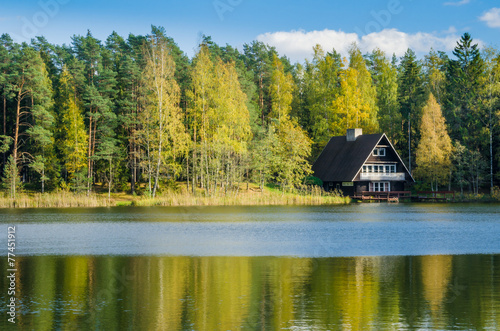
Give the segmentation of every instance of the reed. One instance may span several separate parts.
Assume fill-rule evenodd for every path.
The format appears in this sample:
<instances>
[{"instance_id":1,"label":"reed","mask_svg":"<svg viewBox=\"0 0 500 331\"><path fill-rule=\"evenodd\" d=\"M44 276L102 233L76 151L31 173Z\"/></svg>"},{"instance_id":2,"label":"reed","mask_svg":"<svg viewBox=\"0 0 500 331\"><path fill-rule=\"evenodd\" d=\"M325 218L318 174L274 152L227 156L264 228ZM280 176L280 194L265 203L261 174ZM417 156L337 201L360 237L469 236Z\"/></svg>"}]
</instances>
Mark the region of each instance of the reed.
<instances>
[{"instance_id":1,"label":"reed","mask_svg":"<svg viewBox=\"0 0 500 331\"><path fill-rule=\"evenodd\" d=\"M262 192L241 192L235 195L207 196L197 195L197 196L184 192L180 193L174 192L167 192L155 198L142 198L133 203L138 206L241 206L264 205L317 205L340 204L346 204L350 202L350 198L338 195L322 194L318 192L314 194L308 194L304 192L298 193L284 193L277 191L266 189Z\"/></svg>"},{"instance_id":2,"label":"reed","mask_svg":"<svg viewBox=\"0 0 500 331\"><path fill-rule=\"evenodd\" d=\"M321 188L309 187L302 188L299 193L285 193L275 189L265 188L262 192L254 185L250 190L243 189L224 195L204 196L204 190L199 190L195 195L183 188L175 191L167 191L154 198L150 198L142 196L134 196L123 193L112 194L112 199L108 199L107 194L93 194L77 193L62 191L46 193L21 193L14 199L4 196L0 196L0 208L59 208L82 207L137 206L241 206L264 205L313 205L346 204L350 202L350 198L324 192Z\"/></svg>"},{"instance_id":3,"label":"reed","mask_svg":"<svg viewBox=\"0 0 500 331\"><path fill-rule=\"evenodd\" d=\"M50 193L23 193L18 195L15 199L8 197L0 197L0 208L57 208L80 207L101 207L114 206L115 202L112 200L108 200L107 197L96 194L87 195L83 193L61 192L52 192Z\"/></svg>"}]
</instances>

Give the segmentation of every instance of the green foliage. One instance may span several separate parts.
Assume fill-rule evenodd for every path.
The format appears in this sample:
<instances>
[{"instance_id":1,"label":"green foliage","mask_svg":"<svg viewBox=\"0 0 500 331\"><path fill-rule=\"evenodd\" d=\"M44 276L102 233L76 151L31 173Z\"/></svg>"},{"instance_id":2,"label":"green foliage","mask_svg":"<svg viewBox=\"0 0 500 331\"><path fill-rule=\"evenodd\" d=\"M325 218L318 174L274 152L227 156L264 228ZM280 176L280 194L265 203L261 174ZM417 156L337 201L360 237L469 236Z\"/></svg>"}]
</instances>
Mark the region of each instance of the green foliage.
<instances>
[{"instance_id":1,"label":"green foliage","mask_svg":"<svg viewBox=\"0 0 500 331\"><path fill-rule=\"evenodd\" d=\"M479 96L480 92L483 88L483 80L481 79L484 63L479 51L478 44L474 44L471 35L466 32L458 42L453 52L456 59L449 59L447 67L447 82L446 116L450 124L452 138L457 139L464 143L468 148L475 148L479 147L478 141L475 137L480 130L481 124L479 108Z\"/></svg>"},{"instance_id":2,"label":"green foliage","mask_svg":"<svg viewBox=\"0 0 500 331\"><path fill-rule=\"evenodd\" d=\"M380 131L385 133L393 144L398 145L401 138L401 131L402 115L399 110L398 93L398 74L396 66L392 64L382 51L376 49L369 55L370 71L373 79L377 94L378 120Z\"/></svg>"},{"instance_id":3,"label":"green foliage","mask_svg":"<svg viewBox=\"0 0 500 331\"><path fill-rule=\"evenodd\" d=\"M21 191L22 185L19 175L19 170L17 165L12 155L8 159L6 164L4 168L4 171L2 179L2 184L3 188L7 190L9 197L15 199L17 194Z\"/></svg>"},{"instance_id":4,"label":"green foliage","mask_svg":"<svg viewBox=\"0 0 500 331\"><path fill-rule=\"evenodd\" d=\"M495 200L500 201L500 188L497 186L495 186L491 188L491 193L490 191L491 198Z\"/></svg>"},{"instance_id":5,"label":"green foliage","mask_svg":"<svg viewBox=\"0 0 500 331\"><path fill-rule=\"evenodd\" d=\"M340 73L342 69L342 61L340 55L334 50L325 54L321 46L317 45L314 48L314 56L311 63L307 62L303 73L303 81L304 107L307 112L302 115L308 119L301 122L306 123L306 127L310 136L313 141L313 155L317 156L337 130L339 117L334 106L334 101L338 96L340 92Z\"/></svg>"},{"instance_id":6,"label":"green foliage","mask_svg":"<svg viewBox=\"0 0 500 331\"><path fill-rule=\"evenodd\" d=\"M410 172L414 169L415 161L414 152L420 138L420 129L421 110L424 99L424 94L422 74L422 68L416 57L415 52L409 48L402 58L399 66L398 89L398 102L400 106L402 125L400 133L400 137L396 142L396 147L400 152L402 159L406 161Z\"/></svg>"},{"instance_id":7,"label":"green foliage","mask_svg":"<svg viewBox=\"0 0 500 331\"><path fill-rule=\"evenodd\" d=\"M320 179L314 176L307 176L304 181L304 185L311 185L318 186L322 187L323 185L323 181Z\"/></svg>"},{"instance_id":8,"label":"green foliage","mask_svg":"<svg viewBox=\"0 0 500 331\"><path fill-rule=\"evenodd\" d=\"M345 134L346 129L360 127L367 133L385 132L411 170L415 170L423 186L447 185L477 195L488 181L490 187L498 185L500 157L498 145L500 125L500 56L497 49L480 49L469 34L463 34L450 58L443 52L431 50L422 60L410 48L402 58L389 57L377 48L364 56L356 45L352 46L345 60L335 50L325 51L318 45L314 47L312 61L293 65L274 48L257 41L244 45L242 52L229 45L219 46L208 36L203 36L199 51L193 59L189 59L162 27L152 26L150 35L121 37L115 31L102 43L89 32L82 36L73 36L71 45L57 46L38 36L29 44L17 44L7 35L0 36L0 122L1 171L4 176L3 186L13 195L20 188L19 173L27 180L26 186L50 190L57 187L90 193L96 185L107 187L109 199L113 190L124 190L129 184L131 193L149 192L152 197L161 190L175 192L170 184L179 179L186 180L190 191L208 197L238 195L243 183L257 182L262 190L267 184L277 185L282 192L318 183L309 177L311 164L332 136ZM447 130L453 141L452 153L445 134ZM425 106L426 97L432 94L436 99Z\"/></svg>"}]
</instances>

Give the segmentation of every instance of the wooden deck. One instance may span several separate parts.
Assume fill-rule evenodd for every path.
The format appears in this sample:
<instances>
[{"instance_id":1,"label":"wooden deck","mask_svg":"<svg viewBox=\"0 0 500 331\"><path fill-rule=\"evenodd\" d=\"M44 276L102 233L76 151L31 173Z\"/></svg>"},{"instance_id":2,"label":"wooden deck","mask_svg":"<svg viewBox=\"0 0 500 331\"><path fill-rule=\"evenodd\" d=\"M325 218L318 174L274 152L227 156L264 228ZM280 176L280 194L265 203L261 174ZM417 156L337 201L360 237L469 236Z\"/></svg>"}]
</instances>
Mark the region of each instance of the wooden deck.
<instances>
[{"instance_id":1,"label":"wooden deck","mask_svg":"<svg viewBox=\"0 0 500 331\"><path fill-rule=\"evenodd\" d=\"M398 202L402 200L411 200L411 191L401 191L379 192L374 192L364 191L352 197L353 199L357 199L365 201L375 201L382 202L380 201L394 202Z\"/></svg>"},{"instance_id":2,"label":"wooden deck","mask_svg":"<svg viewBox=\"0 0 500 331\"><path fill-rule=\"evenodd\" d=\"M420 191L416 193L413 197L410 191L401 191L379 192L374 192L364 191L352 196L352 198L364 201L376 201L380 202L385 201L389 202L410 201L453 201L455 198L455 191Z\"/></svg>"}]
</instances>

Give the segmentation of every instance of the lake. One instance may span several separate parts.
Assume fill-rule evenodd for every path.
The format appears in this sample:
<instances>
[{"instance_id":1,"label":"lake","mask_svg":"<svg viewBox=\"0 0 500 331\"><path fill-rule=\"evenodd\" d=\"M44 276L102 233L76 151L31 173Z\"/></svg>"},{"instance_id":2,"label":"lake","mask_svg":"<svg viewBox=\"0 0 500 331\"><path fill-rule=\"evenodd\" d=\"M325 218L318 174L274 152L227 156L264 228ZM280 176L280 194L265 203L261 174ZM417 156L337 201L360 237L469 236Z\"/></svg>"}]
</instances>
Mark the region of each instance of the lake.
<instances>
[{"instance_id":1,"label":"lake","mask_svg":"<svg viewBox=\"0 0 500 331\"><path fill-rule=\"evenodd\" d=\"M184 208L128 207L81 209L0 209L0 243L6 253L8 227L16 225L16 249L15 253L17 318L15 326L8 322L7 308L9 283L7 253L2 254L0 265L2 272L0 300L0 329L5 330L266 330L423 330L500 330L500 204L386 204L382 203L338 206L290 207L199 207Z\"/></svg>"}]
</instances>

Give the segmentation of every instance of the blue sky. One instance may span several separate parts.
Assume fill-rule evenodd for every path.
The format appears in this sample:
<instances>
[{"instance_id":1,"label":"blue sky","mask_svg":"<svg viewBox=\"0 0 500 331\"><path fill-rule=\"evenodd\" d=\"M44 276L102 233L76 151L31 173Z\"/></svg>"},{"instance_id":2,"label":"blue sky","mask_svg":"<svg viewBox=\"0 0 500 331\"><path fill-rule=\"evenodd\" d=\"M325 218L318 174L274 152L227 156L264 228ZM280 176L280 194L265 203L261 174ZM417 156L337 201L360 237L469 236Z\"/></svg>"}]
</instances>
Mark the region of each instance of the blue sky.
<instances>
[{"instance_id":1,"label":"blue sky","mask_svg":"<svg viewBox=\"0 0 500 331\"><path fill-rule=\"evenodd\" d=\"M95 37L103 41L114 31L125 37L129 34L148 34L151 24L164 26L167 32L189 56L193 56L202 34L209 35L220 45L230 44L241 49L243 44L256 39L277 47L278 51L296 61L302 61L311 55L313 46L319 42L327 51L334 48L344 54L352 42L357 42L363 51L370 51L376 47L380 48L390 54L402 55L407 48L411 47L421 56L432 48L450 52L463 32L470 32L474 39L483 45L499 46L500 18L500 5L499 1L465 0L355 0L351 1L323 0L298 1L288 0L205 0L201 1L187 0L140 1L122 0L101 1L91 0L82 1L72 0L24 0L20 1L4 1L0 6L0 33L9 33L16 42L29 41L34 35L42 35L55 44L70 43L72 35L83 35L89 28Z\"/></svg>"}]
</instances>

